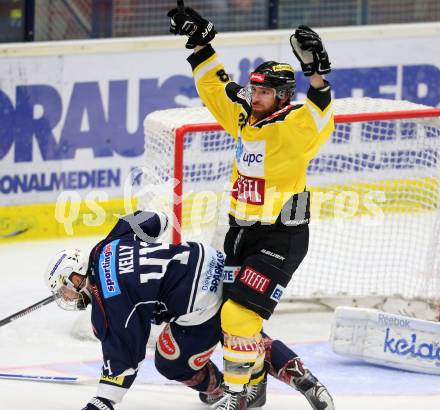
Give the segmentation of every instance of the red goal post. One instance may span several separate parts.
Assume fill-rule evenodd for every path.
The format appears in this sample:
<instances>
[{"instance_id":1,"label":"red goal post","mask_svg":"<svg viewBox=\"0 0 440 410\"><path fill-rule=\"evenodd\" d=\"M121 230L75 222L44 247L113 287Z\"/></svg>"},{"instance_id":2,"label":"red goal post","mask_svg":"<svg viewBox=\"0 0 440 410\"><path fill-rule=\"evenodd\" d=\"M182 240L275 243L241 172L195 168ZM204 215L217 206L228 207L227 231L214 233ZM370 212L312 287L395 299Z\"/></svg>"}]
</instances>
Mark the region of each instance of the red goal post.
<instances>
[{"instance_id":1,"label":"red goal post","mask_svg":"<svg viewBox=\"0 0 440 410\"><path fill-rule=\"evenodd\" d=\"M335 124L341 123L364 122L391 120L397 120L417 118L440 118L440 108L426 108L428 109L409 110L401 111L377 112L346 114L336 114L334 117ZM215 122L211 123L202 123L186 124L180 127L175 130L174 173L175 180L178 181L174 188L174 196L180 198L183 194L183 180L184 142L185 135L189 133L213 131L220 131L224 128L219 124ZM173 211L180 225L182 218L182 202L174 202ZM172 242L177 243L181 242L181 230L173 224L172 229Z\"/></svg>"},{"instance_id":2,"label":"red goal post","mask_svg":"<svg viewBox=\"0 0 440 410\"><path fill-rule=\"evenodd\" d=\"M328 302L337 297L359 300L365 296L370 297L365 306L371 306L379 300L382 305L394 297L406 301L411 300L434 306L440 298L440 240L439 188L440 184L440 109L427 107L408 102L365 98L335 100L335 117L336 129L331 141L327 142L309 166L307 185L312 192L311 242L309 252L286 293L285 298L300 299L319 299ZM227 223L213 225L204 230L203 223L214 214L206 205L207 198L220 205L219 193L203 196L203 206L199 208L196 198L204 187L209 191L210 184L216 179L216 171L221 170L223 175L218 180L224 183L228 182L234 151L233 143L215 150L211 147L228 136L204 108L166 110L150 114L145 121L146 145L144 179L159 189L140 199L142 207L158 207L151 199L160 196L170 198L170 206L165 208L173 217L172 241L199 240L221 246ZM199 141L207 147L192 151ZM163 188L172 177L175 182L174 186ZM313 205L320 203L319 216ZM226 191L217 185L214 191ZM221 215L218 209L213 221Z\"/></svg>"}]
</instances>

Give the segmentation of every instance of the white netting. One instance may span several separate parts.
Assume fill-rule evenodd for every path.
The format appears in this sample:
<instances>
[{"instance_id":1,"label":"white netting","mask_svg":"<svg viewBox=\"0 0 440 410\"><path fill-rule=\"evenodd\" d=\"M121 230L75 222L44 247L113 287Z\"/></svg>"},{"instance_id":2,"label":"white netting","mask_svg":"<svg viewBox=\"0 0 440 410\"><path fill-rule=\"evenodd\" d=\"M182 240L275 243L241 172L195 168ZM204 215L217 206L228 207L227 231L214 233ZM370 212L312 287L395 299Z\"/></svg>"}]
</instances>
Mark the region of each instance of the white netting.
<instances>
[{"instance_id":1,"label":"white netting","mask_svg":"<svg viewBox=\"0 0 440 410\"><path fill-rule=\"evenodd\" d=\"M227 224L227 209L229 197L226 186L231 173L235 146L234 140L222 130L216 131L190 132L185 135L183 146L184 153L183 174L182 227L185 239L213 243L216 236L220 239L214 245L222 247L221 235L218 235L219 209L223 203L222 231L225 231ZM145 121L144 126L148 133L144 165L142 194L140 198L142 207L152 209L162 209L169 215L173 215L173 188L176 183L174 176L174 156L175 150L174 137L176 129L186 124L212 123L216 121L205 108L191 108L185 109L157 111L149 115Z\"/></svg>"},{"instance_id":2,"label":"white netting","mask_svg":"<svg viewBox=\"0 0 440 410\"><path fill-rule=\"evenodd\" d=\"M437 300L440 294L440 272L437 259L440 230L439 205L440 153L440 118L435 117L395 120L370 120L366 122L340 123L329 142L324 145L309 167L307 185L312 192L312 216L309 253L289 285L288 297L304 298L343 295L353 297L371 295L385 296L398 295L411 299ZM227 226L227 214L229 180L235 148L233 139L222 131L204 131L187 133L184 140L182 233L184 240L199 240L221 246ZM151 114L145 120L146 143L144 181L148 186L140 200L143 207L160 208L172 213L175 135L176 129L183 125L215 122L205 107L159 111ZM335 114L349 114L426 109L427 107L408 102L365 98L361 99L341 99L335 101Z\"/></svg>"}]
</instances>

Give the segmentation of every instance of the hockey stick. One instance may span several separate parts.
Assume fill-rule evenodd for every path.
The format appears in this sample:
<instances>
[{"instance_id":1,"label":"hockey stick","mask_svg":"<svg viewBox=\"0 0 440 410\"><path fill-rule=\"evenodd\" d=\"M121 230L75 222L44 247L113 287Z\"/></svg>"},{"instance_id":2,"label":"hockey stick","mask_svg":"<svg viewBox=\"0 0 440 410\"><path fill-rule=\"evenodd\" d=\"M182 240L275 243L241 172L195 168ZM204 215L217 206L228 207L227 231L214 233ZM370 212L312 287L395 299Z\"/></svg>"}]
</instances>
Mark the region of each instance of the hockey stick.
<instances>
[{"instance_id":1,"label":"hockey stick","mask_svg":"<svg viewBox=\"0 0 440 410\"><path fill-rule=\"evenodd\" d=\"M15 373L15 374L4 373L0 373L0 380L28 381L39 382L62 384L81 385L97 385L99 381L99 377L70 376L56 376L34 375L28 375ZM136 384L138 386L145 386L149 387L160 386L164 385L167 386L179 386L181 383L174 381L169 381L166 380L157 382L149 381L137 381Z\"/></svg>"},{"instance_id":2,"label":"hockey stick","mask_svg":"<svg viewBox=\"0 0 440 410\"><path fill-rule=\"evenodd\" d=\"M48 297L22 310L1 320L0 321L0 327L11 322L24 316L48 304L52 302L56 299L56 295L52 295Z\"/></svg>"},{"instance_id":3,"label":"hockey stick","mask_svg":"<svg viewBox=\"0 0 440 410\"><path fill-rule=\"evenodd\" d=\"M1 233L0 238L9 238L17 236L28 231L29 229L29 227L25 227L23 228L17 229L8 233L2 234Z\"/></svg>"},{"instance_id":4,"label":"hockey stick","mask_svg":"<svg viewBox=\"0 0 440 410\"><path fill-rule=\"evenodd\" d=\"M177 0L177 8L179 12L184 12L185 8L184 5L184 1L182 0Z\"/></svg>"},{"instance_id":5,"label":"hockey stick","mask_svg":"<svg viewBox=\"0 0 440 410\"><path fill-rule=\"evenodd\" d=\"M0 379L11 380L29 381L46 382L58 383L75 384L88 384L97 383L97 379L92 379L77 377L70 377L50 376L32 375L14 374L0 373Z\"/></svg>"}]
</instances>

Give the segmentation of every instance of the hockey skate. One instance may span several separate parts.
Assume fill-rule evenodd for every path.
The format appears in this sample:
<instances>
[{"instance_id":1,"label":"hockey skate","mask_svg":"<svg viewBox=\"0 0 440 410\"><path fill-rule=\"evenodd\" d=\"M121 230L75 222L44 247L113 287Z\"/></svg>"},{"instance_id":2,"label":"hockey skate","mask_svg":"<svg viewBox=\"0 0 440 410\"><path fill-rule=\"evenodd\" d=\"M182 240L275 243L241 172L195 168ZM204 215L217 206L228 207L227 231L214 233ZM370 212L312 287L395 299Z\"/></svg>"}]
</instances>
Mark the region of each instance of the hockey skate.
<instances>
[{"instance_id":1,"label":"hockey skate","mask_svg":"<svg viewBox=\"0 0 440 410\"><path fill-rule=\"evenodd\" d=\"M287 363L283 370L283 379L290 378L290 384L293 384L296 389L306 397L313 410L333 410L335 409L332 397L331 396L324 385L306 368L303 365L299 358L294 358Z\"/></svg>"},{"instance_id":2,"label":"hockey skate","mask_svg":"<svg viewBox=\"0 0 440 410\"><path fill-rule=\"evenodd\" d=\"M236 392L230 391L225 388L223 395L219 400L212 405L212 408L216 410L247 410L246 401L246 391L240 392Z\"/></svg>"},{"instance_id":3,"label":"hockey skate","mask_svg":"<svg viewBox=\"0 0 440 410\"><path fill-rule=\"evenodd\" d=\"M315 385L304 392L300 390L300 391L307 399L314 410L334 410L334 405L333 400L331 396L327 390L324 385L323 386L318 380Z\"/></svg>"},{"instance_id":4,"label":"hockey skate","mask_svg":"<svg viewBox=\"0 0 440 410\"><path fill-rule=\"evenodd\" d=\"M199 398L203 403L208 405L211 406L218 402L223 396L221 395L216 395L199 392Z\"/></svg>"},{"instance_id":5,"label":"hockey skate","mask_svg":"<svg viewBox=\"0 0 440 410\"><path fill-rule=\"evenodd\" d=\"M222 398L224 393L224 390L223 386L219 386L211 393L209 393L199 392L199 397L202 402L210 406L212 406L216 403Z\"/></svg>"},{"instance_id":6,"label":"hockey skate","mask_svg":"<svg viewBox=\"0 0 440 410\"><path fill-rule=\"evenodd\" d=\"M246 386L246 403L247 409L261 409L265 405L266 401L267 378L267 374L258 384L254 385L250 385L250 384Z\"/></svg>"},{"instance_id":7,"label":"hockey skate","mask_svg":"<svg viewBox=\"0 0 440 410\"><path fill-rule=\"evenodd\" d=\"M248 385L246 388L246 409L261 409L264 405L266 401L267 375L263 380L259 383L255 385ZM212 406L220 400L223 396L223 390L218 389L215 393L210 394L201 392L199 393L199 397L202 402L210 406Z\"/></svg>"}]
</instances>

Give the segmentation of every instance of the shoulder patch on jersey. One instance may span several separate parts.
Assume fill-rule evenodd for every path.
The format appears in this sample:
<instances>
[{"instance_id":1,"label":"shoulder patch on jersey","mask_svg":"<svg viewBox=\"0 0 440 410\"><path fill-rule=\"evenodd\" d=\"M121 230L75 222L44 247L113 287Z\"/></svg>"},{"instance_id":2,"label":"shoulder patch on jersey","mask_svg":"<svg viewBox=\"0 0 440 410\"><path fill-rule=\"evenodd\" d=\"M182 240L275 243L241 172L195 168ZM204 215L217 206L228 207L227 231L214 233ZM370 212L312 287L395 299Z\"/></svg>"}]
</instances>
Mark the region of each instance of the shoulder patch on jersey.
<instances>
[{"instance_id":1,"label":"shoulder patch on jersey","mask_svg":"<svg viewBox=\"0 0 440 410\"><path fill-rule=\"evenodd\" d=\"M209 360L216 347L216 345L203 352L195 354L189 358L188 363L189 365L192 369L197 371L204 367Z\"/></svg>"},{"instance_id":2,"label":"shoulder patch on jersey","mask_svg":"<svg viewBox=\"0 0 440 410\"><path fill-rule=\"evenodd\" d=\"M116 261L116 253L119 242L119 240L115 240L105 245L102 250L99 257L99 276L101 284L102 292L105 299L107 299L119 295L121 292L119 285L117 276Z\"/></svg>"},{"instance_id":3,"label":"shoulder patch on jersey","mask_svg":"<svg viewBox=\"0 0 440 410\"><path fill-rule=\"evenodd\" d=\"M175 339L172 334L170 324L167 324L163 330L160 334L156 342L157 350L163 357L169 360L175 360L180 357L180 349Z\"/></svg>"}]
</instances>

